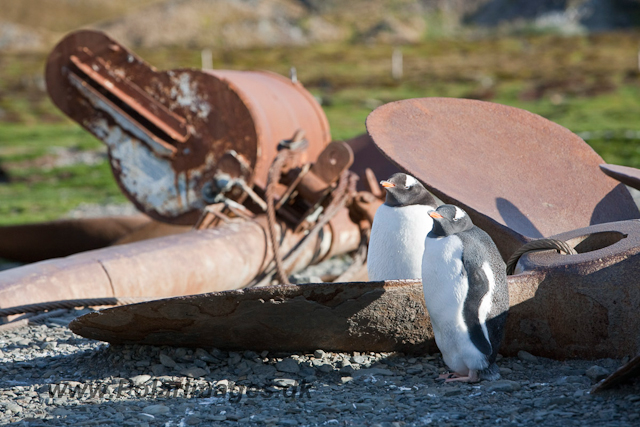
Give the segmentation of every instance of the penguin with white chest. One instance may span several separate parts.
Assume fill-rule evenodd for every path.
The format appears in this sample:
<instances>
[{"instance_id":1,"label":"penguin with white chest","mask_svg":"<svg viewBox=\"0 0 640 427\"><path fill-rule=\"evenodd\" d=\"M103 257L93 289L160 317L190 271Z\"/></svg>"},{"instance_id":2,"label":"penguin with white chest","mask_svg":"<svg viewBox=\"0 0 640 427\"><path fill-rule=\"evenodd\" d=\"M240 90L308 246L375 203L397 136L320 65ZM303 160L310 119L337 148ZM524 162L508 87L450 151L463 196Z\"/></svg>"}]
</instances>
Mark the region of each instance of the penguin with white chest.
<instances>
[{"instance_id":1,"label":"penguin with white chest","mask_svg":"<svg viewBox=\"0 0 640 427\"><path fill-rule=\"evenodd\" d=\"M402 173L396 173L380 184L386 189L386 196L385 203L378 208L374 217L368 249L367 264L369 280L374 281L410 279L417 279L421 277L424 243L427 233L431 230L433 222L429 214L437 208L437 202L433 195L416 179L410 175Z\"/></svg>"},{"instance_id":2,"label":"penguin with white chest","mask_svg":"<svg viewBox=\"0 0 640 427\"><path fill-rule=\"evenodd\" d=\"M495 362L504 333L509 301L505 264L495 244L488 234L474 225L468 215L461 208L451 205L443 205L430 214L434 221L433 228L425 240L424 261L422 267L422 280L426 305L431 321L436 342L446 364L455 373L442 376L447 381L477 382L482 379L493 380L500 378L499 370Z\"/></svg>"}]
</instances>

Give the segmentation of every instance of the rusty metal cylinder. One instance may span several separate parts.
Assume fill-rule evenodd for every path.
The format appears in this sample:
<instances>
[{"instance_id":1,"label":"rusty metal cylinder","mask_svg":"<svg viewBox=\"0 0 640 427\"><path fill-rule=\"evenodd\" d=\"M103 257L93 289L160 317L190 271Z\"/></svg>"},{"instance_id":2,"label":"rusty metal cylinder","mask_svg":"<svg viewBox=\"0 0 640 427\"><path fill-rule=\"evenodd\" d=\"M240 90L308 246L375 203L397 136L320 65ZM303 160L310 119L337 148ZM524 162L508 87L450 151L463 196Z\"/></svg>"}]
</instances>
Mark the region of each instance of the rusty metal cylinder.
<instances>
[{"instance_id":1,"label":"rusty metal cylinder","mask_svg":"<svg viewBox=\"0 0 640 427\"><path fill-rule=\"evenodd\" d=\"M242 178L246 184L264 188L268 169L275 156L279 142L292 136L297 129L304 129L309 144L307 152L299 158L300 162L314 161L331 139L328 122L321 108L310 93L299 83L270 72L261 72L183 69L159 71L102 32L82 30L68 35L56 46L49 56L46 68L47 89L55 105L107 145L113 172L123 192L140 210L158 220L182 224L193 224L204 206L202 191L204 185L220 174L234 178ZM244 195L237 187L228 196L238 200Z\"/></svg>"},{"instance_id":2,"label":"rusty metal cylinder","mask_svg":"<svg viewBox=\"0 0 640 427\"><path fill-rule=\"evenodd\" d=\"M57 300L111 297L166 297L243 288L261 272L272 256L264 230L266 218L262 216L255 221L233 221L208 230L195 231L123 245L90 251L63 258L54 259L8 270L0 273L0 308ZM294 264L294 272L321 260L329 253L348 253L358 248L360 230L356 224L349 222L339 227L327 226L311 240ZM301 240L303 234L286 229L281 248L285 254Z\"/></svg>"}]
</instances>

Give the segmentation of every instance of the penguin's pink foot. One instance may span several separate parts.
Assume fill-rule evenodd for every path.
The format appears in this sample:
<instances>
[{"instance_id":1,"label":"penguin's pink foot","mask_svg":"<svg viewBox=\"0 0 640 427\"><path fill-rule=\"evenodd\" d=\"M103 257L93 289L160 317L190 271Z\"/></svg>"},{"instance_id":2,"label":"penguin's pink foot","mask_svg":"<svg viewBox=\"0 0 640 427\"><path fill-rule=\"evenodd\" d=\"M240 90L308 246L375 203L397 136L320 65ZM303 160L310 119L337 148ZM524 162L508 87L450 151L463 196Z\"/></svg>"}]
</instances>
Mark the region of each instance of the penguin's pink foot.
<instances>
[{"instance_id":1,"label":"penguin's pink foot","mask_svg":"<svg viewBox=\"0 0 640 427\"><path fill-rule=\"evenodd\" d=\"M446 380L458 378L461 376L456 373L445 373L439 375L438 379L442 379Z\"/></svg>"},{"instance_id":2,"label":"penguin's pink foot","mask_svg":"<svg viewBox=\"0 0 640 427\"><path fill-rule=\"evenodd\" d=\"M455 373L450 377L445 380L445 383L452 382L459 382L474 383L479 381L479 379L478 372L474 370L470 370L468 376L461 376Z\"/></svg>"},{"instance_id":3,"label":"penguin's pink foot","mask_svg":"<svg viewBox=\"0 0 640 427\"><path fill-rule=\"evenodd\" d=\"M466 376L464 377L455 377L449 378L445 380L445 383L454 382L465 382L470 383L475 381L471 381L470 377Z\"/></svg>"}]
</instances>

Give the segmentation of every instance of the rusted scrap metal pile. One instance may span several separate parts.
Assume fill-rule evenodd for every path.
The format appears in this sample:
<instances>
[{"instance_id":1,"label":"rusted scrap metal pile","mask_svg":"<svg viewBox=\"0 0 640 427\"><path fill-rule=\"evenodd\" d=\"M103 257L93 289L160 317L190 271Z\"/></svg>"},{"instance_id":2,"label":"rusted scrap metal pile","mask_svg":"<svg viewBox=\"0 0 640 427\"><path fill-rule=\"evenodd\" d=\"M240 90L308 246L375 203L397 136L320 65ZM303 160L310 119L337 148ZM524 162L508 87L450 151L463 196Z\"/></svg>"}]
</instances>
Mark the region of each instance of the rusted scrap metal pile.
<instances>
[{"instance_id":1,"label":"rusted scrap metal pile","mask_svg":"<svg viewBox=\"0 0 640 427\"><path fill-rule=\"evenodd\" d=\"M345 142L331 142L328 122L320 106L301 84L272 73L189 69L159 71L101 32L79 31L64 38L49 56L45 77L52 101L65 113L107 145L112 171L123 192L145 216L71 221L0 228L0 257L36 263L0 272L0 316L21 311L8 308L57 301L98 298L136 298L153 300L104 310L76 319L70 326L77 334L110 342L248 349L424 352L436 349L419 281L366 282L365 256L371 220L384 195L377 182L402 169L418 178L442 201L464 207L476 224L491 234L505 260L523 244L540 237L554 237L568 242L578 254L568 256L550 250L526 253L509 279L511 308L502 353L509 355L521 350L553 358L623 357L637 354L640 347L640 221L640 213L624 183L640 189L640 171L608 165L574 133L541 117L519 109L480 101L438 98L413 99L382 105L367 118L367 134ZM287 276L310 265L347 252L353 254L354 264L333 283L289 285Z\"/></svg>"}]
</instances>

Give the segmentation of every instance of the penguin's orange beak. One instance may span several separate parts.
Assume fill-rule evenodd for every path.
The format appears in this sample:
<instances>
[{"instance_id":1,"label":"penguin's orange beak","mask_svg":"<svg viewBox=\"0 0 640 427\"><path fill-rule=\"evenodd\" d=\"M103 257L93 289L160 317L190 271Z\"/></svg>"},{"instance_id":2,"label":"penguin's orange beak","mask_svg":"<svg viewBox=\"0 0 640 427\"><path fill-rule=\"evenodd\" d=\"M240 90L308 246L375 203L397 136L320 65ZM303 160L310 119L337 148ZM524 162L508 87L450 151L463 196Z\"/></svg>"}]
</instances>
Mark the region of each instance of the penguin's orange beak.
<instances>
[{"instance_id":1,"label":"penguin's orange beak","mask_svg":"<svg viewBox=\"0 0 640 427\"><path fill-rule=\"evenodd\" d=\"M387 181L381 181L380 184L385 188L390 188L395 187L395 184L392 183Z\"/></svg>"},{"instance_id":2,"label":"penguin's orange beak","mask_svg":"<svg viewBox=\"0 0 640 427\"><path fill-rule=\"evenodd\" d=\"M431 216L433 218L443 218L443 216L438 213L434 211L435 212L432 212L428 215Z\"/></svg>"}]
</instances>

